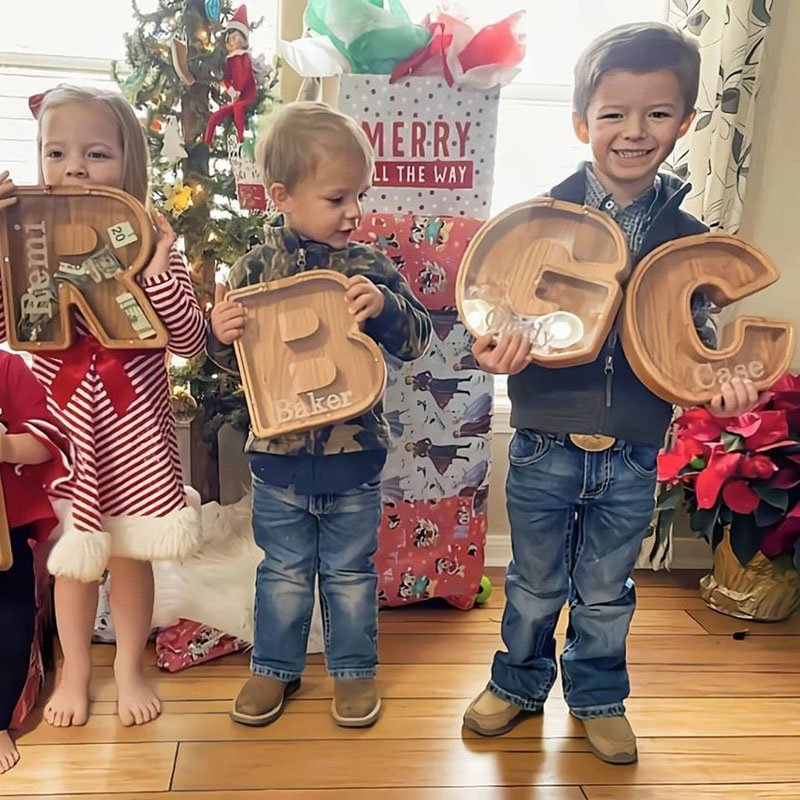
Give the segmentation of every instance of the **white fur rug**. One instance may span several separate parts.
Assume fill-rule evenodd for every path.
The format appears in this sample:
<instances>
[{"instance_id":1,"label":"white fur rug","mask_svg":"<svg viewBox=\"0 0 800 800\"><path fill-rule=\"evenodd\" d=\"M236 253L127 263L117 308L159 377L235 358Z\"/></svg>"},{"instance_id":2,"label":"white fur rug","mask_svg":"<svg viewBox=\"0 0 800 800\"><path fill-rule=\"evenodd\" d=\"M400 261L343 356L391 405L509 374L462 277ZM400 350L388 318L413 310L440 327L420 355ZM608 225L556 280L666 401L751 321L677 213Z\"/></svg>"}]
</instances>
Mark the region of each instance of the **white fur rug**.
<instances>
[{"instance_id":1,"label":"white fur rug","mask_svg":"<svg viewBox=\"0 0 800 800\"><path fill-rule=\"evenodd\" d=\"M237 504L222 506L212 501L201 507L204 543L198 555L181 562L169 561L154 562L155 590L154 626L165 627L185 618L209 625L249 643L253 642L253 616L256 569L262 558L262 552L254 543L251 526L251 496L248 492ZM315 653L324 651L321 617L317 596L306 652Z\"/></svg>"}]
</instances>

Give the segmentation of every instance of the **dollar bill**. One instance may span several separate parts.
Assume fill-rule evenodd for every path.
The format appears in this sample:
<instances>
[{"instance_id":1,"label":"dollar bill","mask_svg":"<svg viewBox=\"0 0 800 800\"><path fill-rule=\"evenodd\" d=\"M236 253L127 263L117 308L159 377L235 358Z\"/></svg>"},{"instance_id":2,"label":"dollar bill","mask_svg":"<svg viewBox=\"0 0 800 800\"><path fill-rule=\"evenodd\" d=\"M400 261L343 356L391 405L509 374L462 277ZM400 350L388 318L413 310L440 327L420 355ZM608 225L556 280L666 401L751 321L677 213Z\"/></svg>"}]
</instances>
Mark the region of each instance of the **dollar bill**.
<instances>
[{"instance_id":1,"label":"dollar bill","mask_svg":"<svg viewBox=\"0 0 800 800\"><path fill-rule=\"evenodd\" d=\"M104 247L82 262L81 266L85 268L91 276L96 282L106 279L110 279L123 271L123 267L110 248Z\"/></svg>"},{"instance_id":2,"label":"dollar bill","mask_svg":"<svg viewBox=\"0 0 800 800\"><path fill-rule=\"evenodd\" d=\"M157 334L150 324L143 310L133 295L129 291L116 296L116 300L122 310L130 321L133 329L141 340L154 337Z\"/></svg>"},{"instance_id":3,"label":"dollar bill","mask_svg":"<svg viewBox=\"0 0 800 800\"><path fill-rule=\"evenodd\" d=\"M82 264L78 265L65 262L61 262L53 278L57 282L67 282L77 286L84 285L91 282L93 278L88 268Z\"/></svg>"}]
</instances>

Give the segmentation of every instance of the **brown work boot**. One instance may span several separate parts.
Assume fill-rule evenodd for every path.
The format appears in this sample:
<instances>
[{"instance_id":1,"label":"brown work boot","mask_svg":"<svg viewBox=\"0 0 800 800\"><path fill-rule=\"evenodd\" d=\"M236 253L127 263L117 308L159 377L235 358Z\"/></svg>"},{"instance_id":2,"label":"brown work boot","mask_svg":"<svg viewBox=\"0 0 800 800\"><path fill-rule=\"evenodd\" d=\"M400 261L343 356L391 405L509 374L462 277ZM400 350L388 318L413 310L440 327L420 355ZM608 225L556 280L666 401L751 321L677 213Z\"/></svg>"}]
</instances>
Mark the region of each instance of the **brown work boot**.
<instances>
[{"instance_id":1,"label":"brown work boot","mask_svg":"<svg viewBox=\"0 0 800 800\"><path fill-rule=\"evenodd\" d=\"M492 692L488 689L484 689L469 705L463 717L463 723L465 727L483 736L496 736L504 734L511 730L518 724L528 717L540 714L541 710L534 712L529 712L508 702Z\"/></svg>"},{"instance_id":2,"label":"brown work boot","mask_svg":"<svg viewBox=\"0 0 800 800\"><path fill-rule=\"evenodd\" d=\"M602 761L613 764L629 764L637 761L637 742L636 737L626 717L622 716L614 716L579 720L583 723L591 752Z\"/></svg>"},{"instance_id":3,"label":"brown work boot","mask_svg":"<svg viewBox=\"0 0 800 800\"><path fill-rule=\"evenodd\" d=\"M334 684L334 694L331 713L337 724L343 727L367 727L373 724L377 720L381 710L381 700L378 694L375 678L346 679L336 678Z\"/></svg>"},{"instance_id":4,"label":"brown work boot","mask_svg":"<svg viewBox=\"0 0 800 800\"><path fill-rule=\"evenodd\" d=\"M265 726L276 720L283 713L285 699L295 693L300 687L300 678L286 683L272 676L253 675L249 678L240 691L234 703L233 709L230 715L235 722L252 726Z\"/></svg>"}]
</instances>

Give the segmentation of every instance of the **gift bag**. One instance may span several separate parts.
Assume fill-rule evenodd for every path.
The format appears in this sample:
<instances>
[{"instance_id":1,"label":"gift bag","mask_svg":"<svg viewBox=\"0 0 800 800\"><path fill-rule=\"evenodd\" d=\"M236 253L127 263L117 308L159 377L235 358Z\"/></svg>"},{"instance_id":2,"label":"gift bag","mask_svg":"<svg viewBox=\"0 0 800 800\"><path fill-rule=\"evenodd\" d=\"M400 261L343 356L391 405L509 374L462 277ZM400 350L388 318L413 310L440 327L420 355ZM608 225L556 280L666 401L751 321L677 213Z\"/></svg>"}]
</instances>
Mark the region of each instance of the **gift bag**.
<instances>
[{"instance_id":1,"label":"gift bag","mask_svg":"<svg viewBox=\"0 0 800 800\"><path fill-rule=\"evenodd\" d=\"M372 212L409 213L418 215L468 217L484 220L490 216L499 96L499 87L483 91L458 86L450 87L442 77L407 77L395 83L381 75L342 75L337 108L360 122L375 152L373 187L365 199L364 210Z\"/></svg>"},{"instance_id":2,"label":"gift bag","mask_svg":"<svg viewBox=\"0 0 800 800\"><path fill-rule=\"evenodd\" d=\"M421 217L409 214L366 214L354 238L378 248L389 256L431 313L433 333L427 353L412 362L402 362L386 354L388 376L384 407L392 440L382 478L383 515L375 561L379 579L379 598L382 605L400 605L438 597L463 610L473 606L483 572L491 441L492 377L476 368L470 349L471 337L456 316L453 290L459 263L470 240L481 225L480 220L448 216Z\"/></svg>"},{"instance_id":3,"label":"gift bag","mask_svg":"<svg viewBox=\"0 0 800 800\"><path fill-rule=\"evenodd\" d=\"M424 216L397 213L393 214L367 214L357 234L360 240L381 250L390 257L396 267L405 277L415 294L427 309L437 311L456 309L455 286L459 265L467 244L482 225L481 221L473 218L445 216Z\"/></svg>"}]
</instances>

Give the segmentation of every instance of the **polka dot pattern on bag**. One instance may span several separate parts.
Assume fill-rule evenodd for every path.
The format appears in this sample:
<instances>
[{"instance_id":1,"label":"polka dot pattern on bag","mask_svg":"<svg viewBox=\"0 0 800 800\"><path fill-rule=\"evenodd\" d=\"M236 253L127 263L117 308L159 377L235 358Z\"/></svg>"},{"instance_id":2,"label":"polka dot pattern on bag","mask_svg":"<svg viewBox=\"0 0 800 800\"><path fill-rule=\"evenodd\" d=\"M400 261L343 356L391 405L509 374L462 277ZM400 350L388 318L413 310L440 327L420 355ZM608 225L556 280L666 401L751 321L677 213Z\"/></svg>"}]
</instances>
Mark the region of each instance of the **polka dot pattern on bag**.
<instances>
[{"instance_id":1,"label":"polka dot pattern on bag","mask_svg":"<svg viewBox=\"0 0 800 800\"><path fill-rule=\"evenodd\" d=\"M462 216L484 219L489 218L493 176L499 90L477 91L462 87L450 87L440 78L413 77L389 85L387 76L361 75L344 75L341 80L339 109L355 118L363 127L375 150L376 165L372 188L366 199L364 211Z\"/></svg>"}]
</instances>

